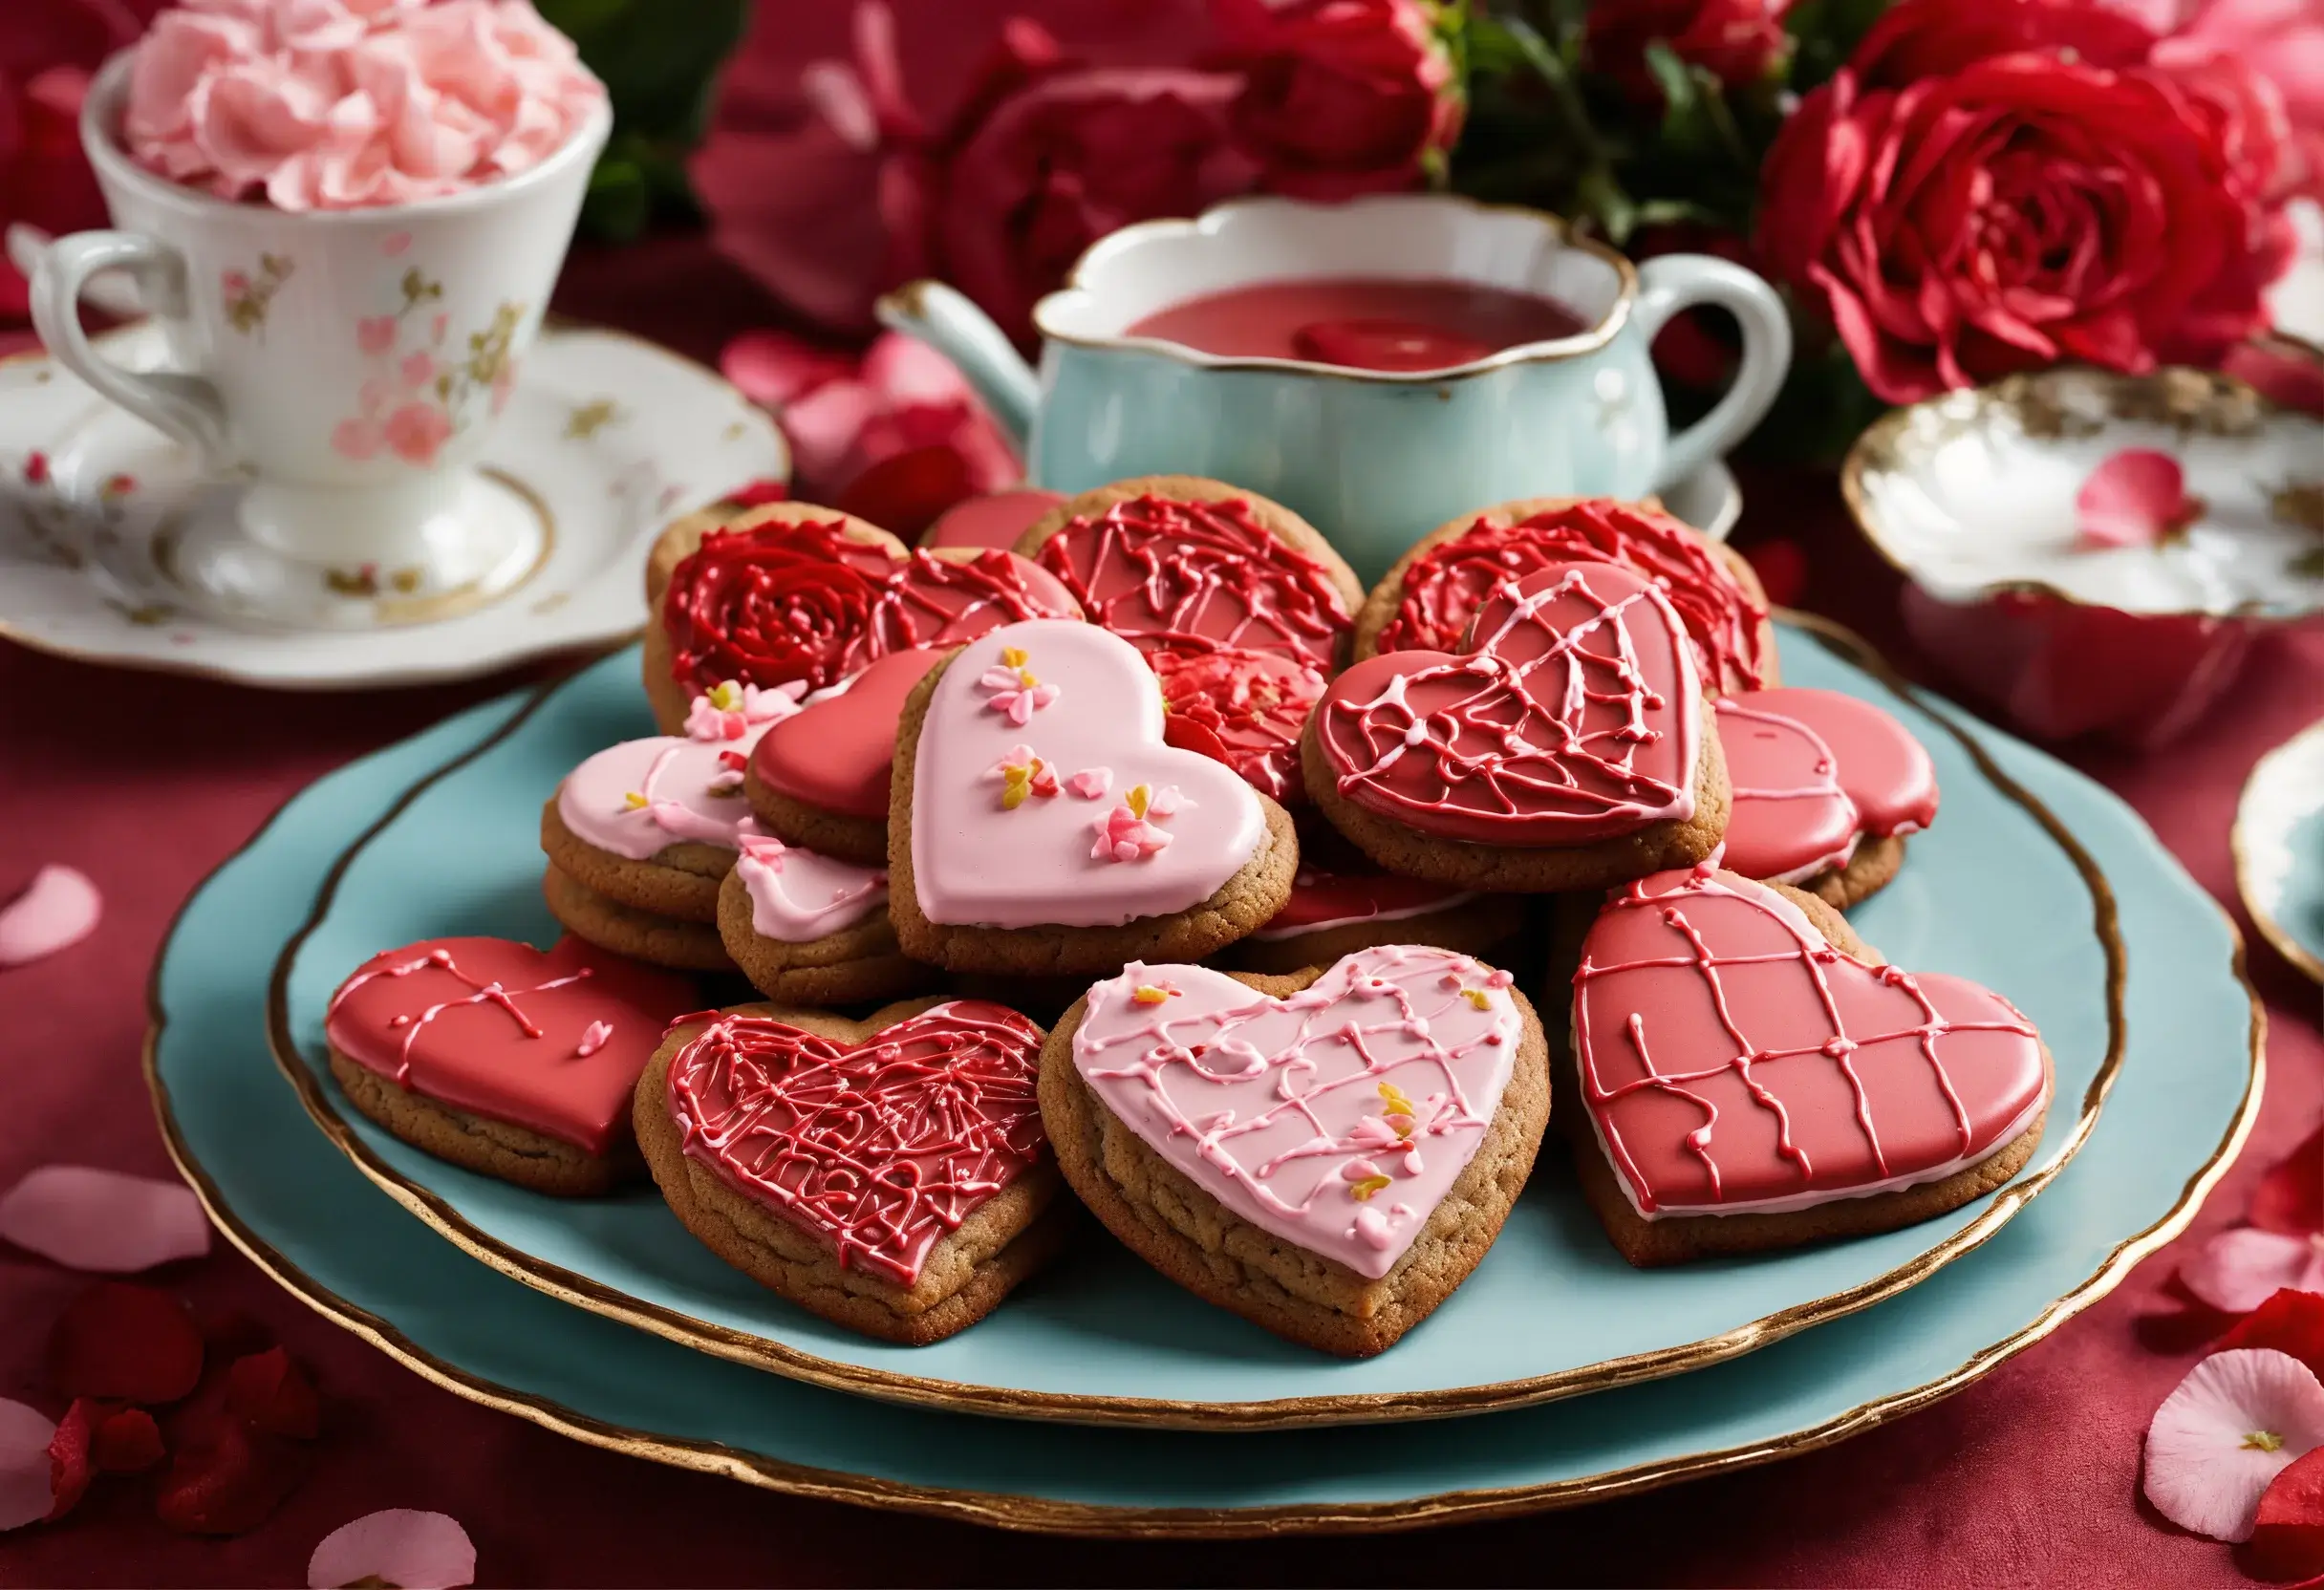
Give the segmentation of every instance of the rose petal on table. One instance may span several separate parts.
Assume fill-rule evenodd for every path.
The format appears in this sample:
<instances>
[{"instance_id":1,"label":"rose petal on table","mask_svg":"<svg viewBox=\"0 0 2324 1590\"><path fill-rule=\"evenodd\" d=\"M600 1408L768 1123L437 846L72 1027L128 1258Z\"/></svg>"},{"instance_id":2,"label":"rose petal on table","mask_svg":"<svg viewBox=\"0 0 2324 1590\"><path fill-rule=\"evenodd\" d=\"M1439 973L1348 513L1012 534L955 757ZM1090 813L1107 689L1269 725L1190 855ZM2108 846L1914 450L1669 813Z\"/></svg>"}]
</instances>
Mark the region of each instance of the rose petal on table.
<instances>
[{"instance_id":1,"label":"rose petal on table","mask_svg":"<svg viewBox=\"0 0 2324 1590\"><path fill-rule=\"evenodd\" d=\"M2214 1343L2212 1350L2265 1347L2283 1351L2305 1364L2324 1381L2324 1294L2287 1288L2270 1296Z\"/></svg>"},{"instance_id":2,"label":"rose petal on table","mask_svg":"<svg viewBox=\"0 0 2324 1590\"><path fill-rule=\"evenodd\" d=\"M2200 514L2201 505L2185 496L2184 469L2174 457L2152 449L2125 448L2108 457L2084 481L2076 498L2078 544L2087 548L2151 547L2183 529L2190 519Z\"/></svg>"},{"instance_id":3,"label":"rose petal on table","mask_svg":"<svg viewBox=\"0 0 2324 1590\"><path fill-rule=\"evenodd\" d=\"M2290 1233L2312 1233L2324 1228L2324 1128L2319 1128L2264 1175L2254 1191L2247 1217L2252 1225L2268 1231Z\"/></svg>"},{"instance_id":4,"label":"rose petal on table","mask_svg":"<svg viewBox=\"0 0 2324 1590\"><path fill-rule=\"evenodd\" d=\"M51 1446L58 1427L28 1405L0 1398L0 1531L11 1530L47 1517L53 1502Z\"/></svg>"},{"instance_id":5,"label":"rose petal on table","mask_svg":"<svg viewBox=\"0 0 2324 1590\"><path fill-rule=\"evenodd\" d=\"M407 1590L445 1590L473 1583L476 1570L475 1548L461 1524L446 1515L427 1511L394 1509L370 1514L336 1529L317 1545L308 1567L310 1590L325 1590L367 1580L390 1583Z\"/></svg>"},{"instance_id":6,"label":"rose petal on table","mask_svg":"<svg viewBox=\"0 0 2324 1590\"><path fill-rule=\"evenodd\" d=\"M54 1164L35 1169L0 1197L0 1237L68 1267L91 1272L129 1274L181 1258L201 1257L210 1250L210 1227L196 1196L184 1183L134 1176L92 1167Z\"/></svg>"},{"instance_id":7,"label":"rose petal on table","mask_svg":"<svg viewBox=\"0 0 2324 1590\"><path fill-rule=\"evenodd\" d=\"M55 1429L49 1447L51 1504L45 1519L52 1522L65 1516L79 1501L95 1476L96 1469L91 1450L97 1428L115 1406L81 1396L75 1400Z\"/></svg>"},{"instance_id":8,"label":"rose petal on table","mask_svg":"<svg viewBox=\"0 0 2324 1590\"><path fill-rule=\"evenodd\" d=\"M17 899L0 910L0 968L20 965L54 954L87 936L96 927L101 913L101 897L92 880L75 869L52 863L43 867Z\"/></svg>"},{"instance_id":9,"label":"rose petal on table","mask_svg":"<svg viewBox=\"0 0 2324 1590\"><path fill-rule=\"evenodd\" d=\"M52 1327L48 1347L48 1371L53 1387L70 1397L85 1396L143 1405L168 1404L188 1395L200 1381L204 1356L203 1340L182 1304L164 1293L128 1282L105 1281L91 1287L69 1304Z\"/></svg>"},{"instance_id":10,"label":"rose petal on table","mask_svg":"<svg viewBox=\"0 0 2324 1590\"><path fill-rule=\"evenodd\" d=\"M228 1372L226 1407L268 1432L295 1439L313 1440L320 1432L320 1402L311 1381L280 1345L235 1360Z\"/></svg>"},{"instance_id":11,"label":"rose petal on table","mask_svg":"<svg viewBox=\"0 0 2324 1590\"><path fill-rule=\"evenodd\" d=\"M771 409L787 404L829 381L854 374L855 362L846 354L823 348L785 333L765 330L742 333L726 343L720 355L720 367L726 379L755 402Z\"/></svg>"},{"instance_id":12,"label":"rose petal on table","mask_svg":"<svg viewBox=\"0 0 2324 1590\"><path fill-rule=\"evenodd\" d=\"M2270 1485L2260 1499L2249 1554L2250 1569L2267 1579L2305 1579L2324 1571L2324 1448L2316 1449L2286 1468Z\"/></svg>"},{"instance_id":13,"label":"rose petal on table","mask_svg":"<svg viewBox=\"0 0 2324 1590\"><path fill-rule=\"evenodd\" d=\"M2158 1408L2146 1435L2143 1493L2166 1518L2184 1529L2219 1539L2241 1541L2251 1536L2260 1500L2269 1484L2290 1464L2324 1443L2324 1386L2305 1364L2279 1350L2245 1348L2216 1352L2204 1359Z\"/></svg>"},{"instance_id":14,"label":"rose petal on table","mask_svg":"<svg viewBox=\"0 0 2324 1590\"><path fill-rule=\"evenodd\" d=\"M171 1462L154 1496L156 1515L164 1525L183 1533L221 1536L244 1534L269 1519L304 1477L312 1460L310 1445L271 1435L240 1417L219 1416L173 1424Z\"/></svg>"},{"instance_id":15,"label":"rose petal on table","mask_svg":"<svg viewBox=\"0 0 2324 1590\"><path fill-rule=\"evenodd\" d=\"M107 1414L93 1432L90 1456L97 1470L110 1473L136 1473L152 1467L165 1454L159 1428L151 1413L139 1407L118 1407Z\"/></svg>"},{"instance_id":16,"label":"rose petal on table","mask_svg":"<svg viewBox=\"0 0 2324 1590\"><path fill-rule=\"evenodd\" d=\"M2324 1237L2315 1234L2291 1235L2243 1226L2214 1235L2180 1264L2179 1278L2197 1299L2223 1312L2237 1315L2252 1312L2281 1288L2324 1293Z\"/></svg>"}]
</instances>

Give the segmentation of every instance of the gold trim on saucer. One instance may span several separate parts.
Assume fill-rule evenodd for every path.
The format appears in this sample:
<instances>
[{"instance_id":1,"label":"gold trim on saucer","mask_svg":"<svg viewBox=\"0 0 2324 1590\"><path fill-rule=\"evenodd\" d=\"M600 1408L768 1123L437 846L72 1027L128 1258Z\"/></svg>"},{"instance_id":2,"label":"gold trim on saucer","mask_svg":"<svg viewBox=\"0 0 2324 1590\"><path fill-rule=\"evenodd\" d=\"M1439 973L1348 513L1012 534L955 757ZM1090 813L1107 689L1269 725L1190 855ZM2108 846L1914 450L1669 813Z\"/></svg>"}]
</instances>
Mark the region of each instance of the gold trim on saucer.
<instances>
[{"instance_id":1,"label":"gold trim on saucer","mask_svg":"<svg viewBox=\"0 0 2324 1590\"><path fill-rule=\"evenodd\" d=\"M755 1334L710 1322L607 1287L595 1278L541 1259L481 1230L434 1191L387 1164L353 1130L315 1071L300 1055L289 1023L287 988L293 958L327 915L341 878L357 854L448 767L417 784L350 844L326 873L307 920L285 944L274 964L268 999L268 1039L276 1062L317 1125L362 1172L438 1233L489 1267L568 1302L716 1356L836 1390L952 1411L1081 1423L1200 1429L1248 1429L1455 1416L1517 1407L1680 1373L1732 1358L1892 1297L1986 1241L2052 1180L2085 1142L2122 1062L2126 1037L2123 1011L2126 961L2111 889L2095 862L2049 809L1999 768L1972 737L1933 712L2004 797L2023 807L2063 850L2091 892L2094 932L2104 954L2108 1050L2054 1160L2010 1185L1969 1223L1893 1270L1840 1292L1781 1310L1700 1341L1521 1380L1441 1390L1290 1398L1232 1404L1153 1398L1029 1391L908 1375L828 1359ZM1786 614L1815 638L1869 670L1925 708L1930 704L1847 631L1807 615ZM512 732L528 710L495 733L488 744Z\"/></svg>"},{"instance_id":2,"label":"gold trim on saucer","mask_svg":"<svg viewBox=\"0 0 2324 1590\"><path fill-rule=\"evenodd\" d=\"M2324 740L2324 720L2318 720L2267 752L2255 763L2239 793L2229 837L2239 896L2261 935L2284 958L2314 981L2324 982L2324 959L2295 937L2261 905L2253 878L2251 849L2246 827L2246 807L2260 778L2276 759L2288 756L2312 741Z\"/></svg>"},{"instance_id":3,"label":"gold trim on saucer","mask_svg":"<svg viewBox=\"0 0 2324 1590\"><path fill-rule=\"evenodd\" d=\"M159 998L162 958L158 955L146 987L149 1022L141 1062L161 1130L173 1160L226 1238L294 1297L435 1385L591 1445L788 1493L1021 1530L1074 1536L1143 1538L1227 1538L1325 1532L1374 1533L1523 1515L1650 1491L1688 1478L1748 1468L1829 1446L1935 1403L1976 1381L2108 1295L2140 1261L2183 1232L2245 1142L2258 1112L2265 1078L2265 1012L2245 973L2242 942L2235 940L2229 969L2251 1001L2249 1079L2237 1110L2211 1157L2189 1176L2173 1207L2152 1225L2117 1244L2096 1270L2021 1329L1929 1382L1859 1406L1811 1429L1757 1443L1543 1485L1458 1492L1391 1502L1230 1509L1119 1508L1022 1496L912 1486L794 1464L714 1443L683 1440L611 1425L547 1399L505 1388L419 1348L390 1322L332 1294L252 1232L220 1194L178 1129L158 1064L158 1045L168 1016ZM423 782L431 783L484 751L516 725L513 720ZM281 809L221 864L212 876L269 832ZM541 688L520 718L544 700L553 684ZM163 935L169 942L192 894Z\"/></svg>"}]
</instances>

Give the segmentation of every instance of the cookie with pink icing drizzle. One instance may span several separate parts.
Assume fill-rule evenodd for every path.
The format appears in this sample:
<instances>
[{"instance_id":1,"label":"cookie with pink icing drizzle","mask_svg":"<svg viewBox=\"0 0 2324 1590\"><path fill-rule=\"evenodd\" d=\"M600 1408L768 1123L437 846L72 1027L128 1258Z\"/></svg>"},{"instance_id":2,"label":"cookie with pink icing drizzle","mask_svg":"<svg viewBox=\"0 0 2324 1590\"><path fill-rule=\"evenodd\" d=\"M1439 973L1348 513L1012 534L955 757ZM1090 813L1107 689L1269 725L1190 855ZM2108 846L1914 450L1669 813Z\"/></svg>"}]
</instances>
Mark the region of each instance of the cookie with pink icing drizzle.
<instances>
[{"instance_id":1,"label":"cookie with pink icing drizzle","mask_svg":"<svg viewBox=\"0 0 2324 1590\"><path fill-rule=\"evenodd\" d=\"M743 838L740 855L719 892L718 931L727 953L751 982L771 999L803 1005L846 1005L891 998L928 986L932 971L901 955L888 912L889 892L886 871L824 855L762 835Z\"/></svg>"},{"instance_id":2,"label":"cookie with pink icing drizzle","mask_svg":"<svg viewBox=\"0 0 2324 1590\"><path fill-rule=\"evenodd\" d=\"M1610 895L1584 937L1573 984L1573 1037L1584 1188L1610 1234L1633 1263L1649 1264L1896 1227L1954 1208L2013 1176L2036 1145L2052 1089L2050 1059L2033 1023L2004 998L1963 978L1884 965L1831 908L1809 894L1705 867L1652 875Z\"/></svg>"},{"instance_id":3,"label":"cookie with pink icing drizzle","mask_svg":"<svg viewBox=\"0 0 2324 1590\"><path fill-rule=\"evenodd\" d=\"M1277 1332L1331 1351L1365 1354L1385 1348L1455 1289L1487 1249L1529 1171L1548 1109L1545 1048L1538 1022L1507 973L1437 947L1383 944L1292 977L1228 976L1201 966L1133 963L1096 986L1062 1022L1043 1057L1042 1109L1066 1179L1117 1235L1182 1285Z\"/></svg>"},{"instance_id":4,"label":"cookie with pink icing drizzle","mask_svg":"<svg viewBox=\"0 0 2324 1590\"><path fill-rule=\"evenodd\" d=\"M1037 619L998 629L956 651L914 688L900 719L889 824L891 911L905 953L951 970L1022 975L1109 972L1138 955L1200 957L1261 925L1284 901L1297 862L1297 840L1287 813L1220 763L1166 742L1162 698L1153 675L1131 643L1091 623Z\"/></svg>"}]
</instances>

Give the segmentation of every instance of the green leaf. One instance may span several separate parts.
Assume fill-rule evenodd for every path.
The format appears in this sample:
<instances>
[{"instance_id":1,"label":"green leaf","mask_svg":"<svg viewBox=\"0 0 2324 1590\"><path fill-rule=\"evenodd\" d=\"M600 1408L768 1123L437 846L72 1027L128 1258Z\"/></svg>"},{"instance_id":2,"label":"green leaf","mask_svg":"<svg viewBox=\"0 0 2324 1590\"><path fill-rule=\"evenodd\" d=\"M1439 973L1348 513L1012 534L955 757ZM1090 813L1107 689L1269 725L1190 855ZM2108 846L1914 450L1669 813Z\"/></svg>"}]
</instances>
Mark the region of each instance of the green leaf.
<instances>
[{"instance_id":1,"label":"green leaf","mask_svg":"<svg viewBox=\"0 0 2324 1590\"><path fill-rule=\"evenodd\" d=\"M1638 220L1638 207L1609 167L1600 166L1582 172L1576 183L1574 204L1578 218L1594 219L1608 240L1619 247L1626 242Z\"/></svg>"},{"instance_id":2,"label":"green leaf","mask_svg":"<svg viewBox=\"0 0 2324 1590\"><path fill-rule=\"evenodd\" d=\"M634 161L608 156L592 171L582 207L581 225L587 235L604 242L629 242L643 232L653 213L653 194L643 168Z\"/></svg>"},{"instance_id":3,"label":"green leaf","mask_svg":"<svg viewBox=\"0 0 2324 1590\"><path fill-rule=\"evenodd\" d=\"M741 38L748 17L748 0L539 0L541 15L573 39L584 60L607 84L620 127L647 137L699 140L718 69Z\"/></svg>"},{"instance_id":4,"label":"green leaf","mask_svg":"<svg viewBox=\"0 0 2324 1590\"><path fill-rule=\"evenodd\" d=\"M1791 87L1802 94L1829 79L1848 58L1872 26L1895 0L1798 0L1783 13L1782 24L1797 44L1791 74Z\"/></svg>"}]
</instances>

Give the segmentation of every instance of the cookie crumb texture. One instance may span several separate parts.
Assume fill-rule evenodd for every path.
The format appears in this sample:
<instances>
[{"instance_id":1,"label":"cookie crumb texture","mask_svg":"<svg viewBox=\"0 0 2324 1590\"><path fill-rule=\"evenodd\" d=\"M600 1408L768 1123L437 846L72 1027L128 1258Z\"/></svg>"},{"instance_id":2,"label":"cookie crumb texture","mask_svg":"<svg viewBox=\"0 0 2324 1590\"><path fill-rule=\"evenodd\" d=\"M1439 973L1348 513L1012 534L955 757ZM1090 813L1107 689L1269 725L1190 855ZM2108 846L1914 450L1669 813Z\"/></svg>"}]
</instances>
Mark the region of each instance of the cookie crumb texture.
<instances>
[{"instance_id":1,"label":"cookie crumb texture","mask_svg":"<svg viewBox=\"0 0 2324 1590\"><path fill-rule=\"evenodd\" d=\"M1186 1290L1291 1341L1346 1357L1367 1357L1388 1349L1456 1290L1489 1250L1530 1173L1550 1111L1550 1087L1545 1039L1531 1005L1513 988L1508 991L1521 1018L1521 1035L1509 1077L1482 1142L1396 1264L1377 1280L1240 1218L1149 1145L1107 1107L1076 1067L1073 1042L1087 1013L1086 1001L1068 1012L1043 1049L1041 1108L1060 1170L1082 1201L1124 1244ZM1324 975L1324 968L1287 976L1237 975L1234 979L1276 999L1297 994Z\"/></svg>"},{"instance_id":2,"label":"cookie crumb texture","mask_svg":"<svg viewBox=\"0 0 2324 1590\"><path fill-rule=\"evenodd\" d=\"M956 1211L959 1220L918 1254L916 1270L881 1265L861 1250L843 1253L842 1240L748 1192L693 1150L675 1104L671 1072L709 1024L697 1022L672 1030L638 1080L634 1111L639 1150L679 1223L721 1259L782 1297L831 1321L882 1340L916 1346L941 1340L978 1321L1066 1245L1078 1217L1070 1199L1060 1198L1055 1160L1042 1149L1037 1121L998 1123L995 1129L1014 1143L1020 1167L993 1192ZM1042 1030L1011 1012L925 998L890 1006L863 1021L769 1004L735 1006L719 1014L721 1023L734 1018L778 1023L808 1038L807 1068L833 1059L852 1060L879 1034L923 1017L989 1009L1024 1032L1021 1061L1026 1085ZM799 1189L811 1187L822 1173L816 1158L838 1146L825 1141L807 1110L785 1107L778 1134L799 1161ZM757 1135L758 1122L738 1116L718 1124L741 1152L769 1149ZM898 1067L891 1082L918 1082L927 1067ZM877 1088L882 1074L875 1062L853 1085ZM864 1160L867 1145L846 1145L850 1164Z\"/></svg>"}]
</instances>

